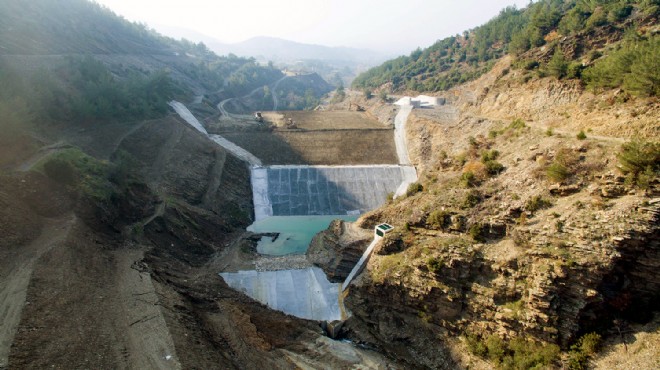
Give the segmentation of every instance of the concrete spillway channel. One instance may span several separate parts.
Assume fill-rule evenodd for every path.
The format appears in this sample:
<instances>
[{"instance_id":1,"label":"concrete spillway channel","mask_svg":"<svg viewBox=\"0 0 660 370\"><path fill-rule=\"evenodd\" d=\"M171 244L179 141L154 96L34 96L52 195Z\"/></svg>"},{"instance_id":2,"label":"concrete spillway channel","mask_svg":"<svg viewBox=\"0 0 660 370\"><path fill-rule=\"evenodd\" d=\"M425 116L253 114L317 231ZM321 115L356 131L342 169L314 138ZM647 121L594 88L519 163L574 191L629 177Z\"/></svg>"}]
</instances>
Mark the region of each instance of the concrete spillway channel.
<instances>
[{"instance_id":1,"label":"concrete spillway channel","mask_svg":"<svg viewBox=\"0 0 660 370\"><path fill-rule=\"evenodd\" d=\"M250 164L256 223L247 230L280 234L280 239L276 247L285 251L278 253L271 252L274 241L261 239L266 246L257 249L260 253L273 254L304 253L311 240L311 235L328 227L330 219L337 218L352 219L385 203L389 193L404 194L409 183L417 181L416 171L409 164L405 142L405 122L412 107L403 106L396 118L395 139L400 165L326 166L274 166L264 167L259 159L242 148L218 135L209 135L192 113L181 103L172 101L170 105L186 122L234 155ZM277 310L302 318L323 321L345 319L340 299L341 292L366 262L378 239L376 237L358 265L344 285L329 282L323 271L315 267L293 270L224 272L219 274L229 286ZM283 223L308 233L296 242L304 244L302 248L289 246L298 235L286 234L285 228L268 229L268 223L272 224Z\"/></svg>"}]
</instances>

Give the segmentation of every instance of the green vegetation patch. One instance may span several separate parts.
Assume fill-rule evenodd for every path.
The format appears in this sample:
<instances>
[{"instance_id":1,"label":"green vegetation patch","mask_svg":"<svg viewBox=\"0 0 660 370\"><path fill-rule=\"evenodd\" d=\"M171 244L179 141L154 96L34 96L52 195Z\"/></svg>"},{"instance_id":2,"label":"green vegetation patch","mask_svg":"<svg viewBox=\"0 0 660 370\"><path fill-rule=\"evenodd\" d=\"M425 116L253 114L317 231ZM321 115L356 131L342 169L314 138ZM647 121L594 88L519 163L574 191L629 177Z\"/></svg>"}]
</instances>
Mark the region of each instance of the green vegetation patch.
<instances>
[{"instance_id":1,"label":"green vegetation patch","mask_svg":"<svg viewBox=\"0 0 660 370\"><path fill-rule=\"evenodd\" d=\"M612 52L607 56L599 60L591 67L585 70L583 74L583 79L588 88L596 91L621 87L632 95L643 96L660 96L660 69L657 62L660 58L660 36L655 36L639 40L636 36L634 40L623 42L618 49Z\"/></svg>"},{"instance_id":2,"label":"green vegetation patch","mask_svg":"<svg viewBox=\"0 0 660 370\"><path fill-rule=\"evenodd\" d=\"M618 167L626 176L627 183L631 185L636 185L646 189L649 186L652 180L660 176L660 143L635 139L622 145L621 149L617 155L619 163Z\"/></svg>"},{"instance_id":3,"label":"green vegetation patch","mask_svg":"<svg viewBox=\"0 0 660 370\"><path fill-rule=\"evenodd\" d=\"M69 148L58 152L48 157L43 161L35 166L35 170L41 170L49 177L55 181L79 191L83 194L99 200L106 200L110 198L114 192L114 188L108 180L113 167L108 162L98 160L86 154L77 148Z\"/></svg>"},{"instance_id":4,"label":"green vegetation patch","mask_svg":"<svg viewBox=\"0 0 660 370\"><path fill-rule=\"evenodd\" d=\"M519 337L506 341L495 335L492 335L484 339L473 334L466 336L466 341L469 351L478 356L489 360L499 369L537 369L552 365L558 358L560 351L559 347L554 344L545 344L526 340Z\"/></svg>"}]
</instances>

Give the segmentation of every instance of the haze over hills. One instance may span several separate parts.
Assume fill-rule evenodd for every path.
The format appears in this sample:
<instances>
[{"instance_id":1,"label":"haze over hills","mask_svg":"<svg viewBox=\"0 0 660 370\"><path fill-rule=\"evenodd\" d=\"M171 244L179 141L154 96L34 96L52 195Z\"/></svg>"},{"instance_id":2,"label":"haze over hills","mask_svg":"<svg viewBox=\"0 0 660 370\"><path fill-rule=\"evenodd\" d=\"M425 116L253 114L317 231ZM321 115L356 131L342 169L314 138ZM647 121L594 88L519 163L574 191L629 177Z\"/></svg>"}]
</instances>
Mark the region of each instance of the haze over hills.
<instances>
[{"instance_id":1,"label":"haze over hills","mask_svg":"<svg viewBox=\"0 0 660 370\"><path fill-rule=\"evenodd\" d=\"M211 50L219 55L233 54L242 57L251 57L262 63L272 62L281 67L306 72L316 72L320 74L327 80L337 84L336 77L338 74L345 84L349 84L355 76L371 67L375 66L392 57L391 55L366 49L343 47L331 47L320 45L302 43L268 36L255 37L236 43L225 43L206 35L187 29L157 24L156 29L166 34L187 39L196 42L202 42Z\"/></svg>"}]
</instances>

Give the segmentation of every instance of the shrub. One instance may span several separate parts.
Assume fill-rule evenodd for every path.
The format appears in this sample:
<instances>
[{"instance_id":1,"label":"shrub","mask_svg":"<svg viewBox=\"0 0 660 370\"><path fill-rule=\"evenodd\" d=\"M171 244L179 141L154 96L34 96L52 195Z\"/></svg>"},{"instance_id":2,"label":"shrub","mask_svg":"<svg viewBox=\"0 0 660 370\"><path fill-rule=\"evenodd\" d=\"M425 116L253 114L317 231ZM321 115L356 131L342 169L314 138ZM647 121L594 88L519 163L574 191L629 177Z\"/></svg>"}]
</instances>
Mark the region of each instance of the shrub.
<instances>
[{"instance_id":1,"label":"shrub","mask_svg":"<svg viewBox=\"0 0 660 370\"><path fill-rule=\"evenodd\" d=\"M637 139L623 144L617 156L619 163L618 168L629 178L631 183L643 187L648 187L653 178L657 176L660 172L660 143L641 141Z\"/></svg>"},{"instance_id":2,"label":"shrub","mask_svg":"<svg viewBox=\"0 0 660 370\"><path fill-rule=\"evenodd\" d=\"M406 192L407 197L408 196L411 196L423 191L423 185L417 182L414 182L410 184L409 185Z\"/></svg>"},{"instance_id":3,"label":"shrub","mask_svg":"<svg viewBox=\"0 0 660 370\"><path fill-rule=\"evenodd\" d=\"M485 242L486 240L485 231L483 225L476 223L472 225L471 225L468 231L468 233L475 241L480 242Z\"/></svg>"},{"instance_id":4,"label":"shrub","mask_svg":"<svg viewBox=\"0 0 660 370\"><path fill-rule=\"evenodd\" d=\"M580 350L585 353L591 356L595 354L600 348L601 343L602 339L601 335L592 332L584 335L578 340L578 345Z\"/></svg>"},{"instance_id":5,"label":"shrub","mask_svg":"<svg viewBox=\"0 0 660 370\"><path fill-rule=\"evenodd\" d=\"M482 181L488 178L488 173L487 168L485 164L479 161L471 161L466 163L463 169L464 174L469 172L473 174L477 183Z\"/></svg>"},{"instance_id":6,"label":"shrub","mask_svg":"<svg viewBox=\"0 0 660 370\"><path fill-rule=\"evenodd\" d=\"M444 262L442 258L438 257L431 257L427 259L427 266L430 272L436 274L440 273L441 270L444 265Z\"/></svg>"},{"instance_id":7,"label":"shrub","mask_svg":"<svg viewBox=\"0 0 660 370\"><path fill-rule=\"evenodd\" d=\"M512 121L508 127L508 128L516 130L525 128L526 126L525 122L521 119L520 118L516 118L516 119Z\"/></svg>"},{"instance_id":8,"label":"shrub","mask_svg":"<svg viewBox=\"0 0 660 370\"><path fill-rule=\"evenodd\" d=\"M596 354L600 347L602 339L600 335L596 333L589 333L582 336L576 343L571 346L571 350L569 353L568 364L569 369L574 370L580 370L587 369L589 358Z\"/></svg>"},{"instance_id":9,"label":"shrub","mask_svg":"<svg viewBox=\"0 0 660 370\"><path fill-rule=\"evenodd\" d=\"M440 210L436 210L431 212L427 218L426 222L429 226L434 228L443 229L449 224L450 220L450 213L446 211Z\"/></svg>"},{"instance_id":10,"label":"shrub","mask_svg":"<svg viewBox=\"0 0 660 370\"><path fill-rule=\"evenodd\" d=\"M364 95L366 99L370 99L373 97L373 93L372 90L368 89L367 89L365 90L364 91Z\"/></svg>"},{"instance_id":11,"label":"shrub","mask_svg":"<svg viewBox=\"0 0 660 370\"><path fill-rule=\"evenodd\" d=\"M485 150L481 152L481 159L484 163L488 161L496 160L499 156L499 151L495 150L491 150L489 151Z\"/></svg>"},{"instance_id":12,"label":"shrub","mask_svg":"<svg viewBox=\"0 0 660 370\"><path fill-rule=\"evenodd\" d=\"M554 133L552 128L548 128L545 133L547 137L553 136Z\"/></svg>"},{"instance_id":13,"label":"shrub","mask_svg":"<svg viewBox=\"0 0 660 370\"><path fill-rule=\"evenodd\" d=\"M478 336L474 334L468 334L465 338L468 349L471 353L477 356L481 357L485 357L488 352L486 345L482 342Z\"/></svg>"},{"instance_id":14,"label":"shrub","mask_svg":"<svg viewBox=\"0 0 660 370\"><path fill-rule=\"evenodd\" d=\"M498 363L503 359L506 353L507 349L506 343L498 336L493 334L489 336L486 340L485 346L486 346L488 354L488 358L492 361Z\"/></svg>"},{"instance_id":15,"label":"shrub","mask_svg":"<svg viewBox=\"0 0 660 370\"><path fill-rule=\"evenodd\" d=\"M573 62L568 65L566 77L570 79L578 79L580 78L585 67L579 62Z\"/></svg>"},{"instance_id":16,"label":"shrub","mask_svg":"<svg viewBox=\"0 0 660 370\"><path fill-rule=\"evenodd\" d=\"M468 348L472 353L483 358L487 358L500 368L507 369L537 369L546 368L551 365L558 357L560 350L558 346L554 344L542 344L520 338L515 338L507 342L494 335L490 336L484 341L475 335L467 335L466 340Z\"/></svg>"},{"instance_id":17,"label":"shrub","mask_svg":"<svg viewBox=\"0 0 660 370\"><path fill-rule=\"evenodd\" d=\"M463 207L466 208L472 208L474 207L481 202L482 198L480 193L479 192L475 190L471 190L466 196L463 202Z\"/></svg>"},{"instance_id":18,"label":"shrub","mask_svg":"<svg viewBox=\"0 0 660 370\"><path fill-rule=\"evenodd\" d=\"M566 166L562 164L555 161L546 168L546 175L548 179L554 182L560 182L565 180L570 177L571 173Z\"/></svg>"},{"instance_id":19,"label":"shrub","mask_svg":"<svg viewBox=\"0 0 660 370\"><path fill-rule=\"evenodd\" d=\"M587 137L583 130L581 130L576 136L577 139L580 140L585 140Z\"/></svg>"},{"instance_id":20,"label":"shrub","mask_svg":"<svg viewBox=\"0 0 660 370\"><path fill-rule=\"evenodd\" d=\"M461 183L464 187L470 187L477 186L479 181L477 179L473 172L463 172L460 179Z\"/></svg>"},{"instance_id":21,"label":"shrub","mask_svg":"<svg viewBox=\"0 0 660 370\"><path fill-rule=\"evenodd\" d=\"M486 170L489 175L494 176L499 174L500 173L504 170L504 166L500 163L494 160L490 160L486 162L485 161Z\"/></svg>"},{"instance_id":22,"label":"shrub","mask_svg":"<svg viewBox=\"0 0 660 370\"><path fill-rule=\"evenodd\" d=\"M536 195L528 200L525 207L526 210L533 213L537 211L538 210L547 208L551 206L553 204L548 200L547 200L540 195Z\"/></svg>"}]
</instances>

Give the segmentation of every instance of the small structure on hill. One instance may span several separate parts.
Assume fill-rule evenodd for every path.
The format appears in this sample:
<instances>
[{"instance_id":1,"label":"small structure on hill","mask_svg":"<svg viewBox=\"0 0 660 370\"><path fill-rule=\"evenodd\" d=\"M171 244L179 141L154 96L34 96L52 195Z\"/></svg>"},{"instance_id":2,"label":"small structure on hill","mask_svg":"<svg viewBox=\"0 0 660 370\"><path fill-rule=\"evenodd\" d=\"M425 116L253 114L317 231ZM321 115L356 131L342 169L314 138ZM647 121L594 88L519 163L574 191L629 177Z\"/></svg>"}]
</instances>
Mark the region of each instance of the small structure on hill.
<instances>
[{"instance_id":1,"label":"small structure on hill","mask_svg":"<svg viewBox=\"0 0 660 370\"><path fill-rule=\"evenodd\" d=\"M255 120L256 121L261 123L262 121L263 123L263 117L261 112L257 112L254 114Z\"/></svg>"},{"instance_id":2,"label":"small structure on hill","mask_svg":"<svg viewBox=\"0 0 660 370\"><path fill-rule=\"evenodd\" d=\"M374 230L375 237L384 237L385 235L393 230L393 226L390 225L386 223L382 223L382 224L377 225Z\"/></svg>"}]
</instances>

